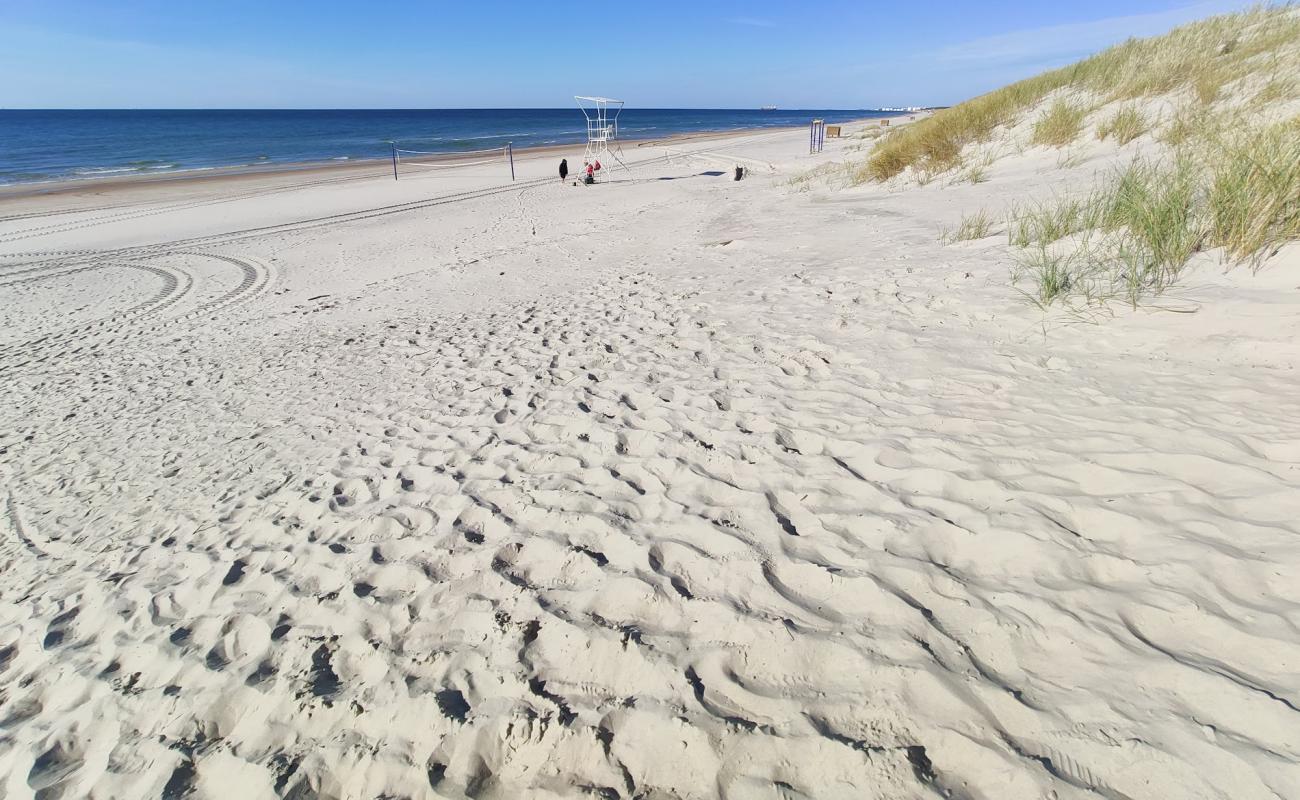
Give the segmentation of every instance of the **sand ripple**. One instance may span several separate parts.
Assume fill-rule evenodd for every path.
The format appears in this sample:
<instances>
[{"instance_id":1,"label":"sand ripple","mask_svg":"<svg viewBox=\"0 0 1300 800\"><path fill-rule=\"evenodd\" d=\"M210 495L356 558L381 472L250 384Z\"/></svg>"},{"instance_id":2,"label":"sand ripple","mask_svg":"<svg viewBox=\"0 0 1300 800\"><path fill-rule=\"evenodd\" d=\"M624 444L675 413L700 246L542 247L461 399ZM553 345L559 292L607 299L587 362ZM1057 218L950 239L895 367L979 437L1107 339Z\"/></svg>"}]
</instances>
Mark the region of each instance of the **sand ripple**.
<instances>
[{"instance_id":1,"label":"sand ripple","mask_svg":"<svg viewBox=\"0 0 1300 800\"><path fill-rule=\"evenodd\" d=\"M350 408L282 409L322 415L321 469L254 488L218 455L157 470L217 472L245 489L216 500L217 522L132 525L129 484L120 507L56 515L55 493L107 492L117 481L93 450L28 448L25 481L8 474L3 547L10 573L0 605L4 727L29 732L0 755L10 794L220 795L237 785L246 796L549 796L581 787L602 796L1145 796L1267 797L1296 786L1300 732L1292 614L1299 598L1277 566L1294 547L1300 495L1247 441L1278 441L1263 421L1245 421L1228 436L1209 425L1230 402L1198 397L1195 417L1170 407L1160 378L1130 383L1119 407L1088 391L1040 393L1050 369L1019 375L959 363L942 378L883 377L879 363L798 330L710 312L706 298L667 292L646 276L633 276L564 300L417 328L396 325L360 341L278 353L279 367L329 383L366 373ZM818 318L826 289L810 281L781 297L781 314ZM1217 774L1198 770L1191 757L1219 764ZM991 423L1015 407L1019 425ZM1236 499L1274 495L1268 506Z\"/></svg>"}]
</instances>

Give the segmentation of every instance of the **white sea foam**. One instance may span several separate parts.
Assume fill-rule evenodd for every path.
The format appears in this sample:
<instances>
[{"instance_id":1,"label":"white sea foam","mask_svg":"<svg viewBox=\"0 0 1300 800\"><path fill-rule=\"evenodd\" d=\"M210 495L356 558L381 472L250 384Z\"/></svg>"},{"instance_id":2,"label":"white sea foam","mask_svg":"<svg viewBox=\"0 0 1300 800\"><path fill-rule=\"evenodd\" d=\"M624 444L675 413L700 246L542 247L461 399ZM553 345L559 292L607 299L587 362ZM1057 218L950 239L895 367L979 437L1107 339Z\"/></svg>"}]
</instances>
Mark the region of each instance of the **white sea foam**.
<instances>
[{"instance_id":1,"label":"white sea foam","mask_svg":"<svg viewBox=\"0 0 1300 800\"><path fill-rule=\"evenodd\" d=\"M73 171L74 174L88 176L103 175L132 172L137 171L136 167L124 167L122 168L80 168Z\"/></svg>"}]
</instances>

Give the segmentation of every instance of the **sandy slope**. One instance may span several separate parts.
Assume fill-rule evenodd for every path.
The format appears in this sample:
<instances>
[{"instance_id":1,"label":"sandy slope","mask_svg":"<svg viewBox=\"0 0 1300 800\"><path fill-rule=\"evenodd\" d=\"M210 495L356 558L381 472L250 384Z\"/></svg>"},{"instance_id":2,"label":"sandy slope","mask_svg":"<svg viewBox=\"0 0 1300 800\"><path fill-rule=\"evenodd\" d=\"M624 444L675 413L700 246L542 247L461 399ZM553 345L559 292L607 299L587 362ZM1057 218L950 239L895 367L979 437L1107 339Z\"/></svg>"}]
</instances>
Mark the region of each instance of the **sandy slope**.
<instances>
[{"instance_id":1,"label":"sandy slope","mask_svg":"<svg viewBox=\"0 0 1300 800\"><path fill-rule=\"evenodd\" d=\"M0 554L0 794L7 797L640 797L1271 798L1300 796L1300 469L1299 314L1294 250L1256 277L1205 263L1174 302L1198 313L1122 312L1100 324L1040 314L1011 291L997 241L941 247L935 231L967 210L1086 181L1098 162L1059 172L1039 153L1006 160L988 185L795 193L784 181L811 165L797 133L702 143L710 152L642 164L630 180L589 189L545 182L482 196L453 194L500 185L494 175L293 184L278 177L224 196L207 183L168 188L154 204L0 221L0 471ZM759 169L739 185L715 173L737 154ZM550 161L525 166L525 179L550 175Z\"/></svg>"}]
</instances>

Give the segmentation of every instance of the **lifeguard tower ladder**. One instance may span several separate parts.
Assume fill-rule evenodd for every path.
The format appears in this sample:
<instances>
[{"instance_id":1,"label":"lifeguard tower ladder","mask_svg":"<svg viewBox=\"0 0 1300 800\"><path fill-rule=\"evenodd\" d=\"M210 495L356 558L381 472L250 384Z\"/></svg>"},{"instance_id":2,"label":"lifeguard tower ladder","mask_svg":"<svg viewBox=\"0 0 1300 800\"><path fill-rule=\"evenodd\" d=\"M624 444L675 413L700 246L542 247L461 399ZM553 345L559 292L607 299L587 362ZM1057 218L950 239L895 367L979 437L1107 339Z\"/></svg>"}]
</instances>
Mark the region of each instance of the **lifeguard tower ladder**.
<instances>
[{"instance_id":1,"label":"lifeguard tower ladder","mask_svg":"<svg viewBox=\"0 0 1300 800\"><path fill-rule=\"evenodd\" d=\"M601 97L575 96L575 100L586 118L587 126L587 142L584 154L584 162L594 164L599 163L602 167L593 174L598 181L614 162L630 170L621 158L621 148L618 137L618 117L624 105L624 101Z\"/></svg>"}]
</instances>

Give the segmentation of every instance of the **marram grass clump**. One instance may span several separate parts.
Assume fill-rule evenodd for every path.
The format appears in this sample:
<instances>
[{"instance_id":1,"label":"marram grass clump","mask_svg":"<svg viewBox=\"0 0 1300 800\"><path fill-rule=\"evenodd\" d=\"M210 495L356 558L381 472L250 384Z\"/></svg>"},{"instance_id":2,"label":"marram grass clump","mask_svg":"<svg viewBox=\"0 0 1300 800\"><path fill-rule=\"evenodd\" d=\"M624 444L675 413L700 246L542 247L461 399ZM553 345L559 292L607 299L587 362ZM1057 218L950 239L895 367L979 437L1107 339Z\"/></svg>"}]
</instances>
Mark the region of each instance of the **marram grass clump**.
<instances>
[{"instance_id":1,"label":"marram grass clump","mask_svg":"<svg viewBox=\"0 0 1300 800\"><path fill-rule=\"evenodd\" d=\"M1150 128L1148 121L1141 111L1134 106L1130 104L1122 107L1109 116L1098 126L1097 137L1102 140L1112 138L1121 146L1126 145L1146 133Z\"/></svg>"},{"instance_id":2,"label":"marram grass clump","mask_svg":"<svg viewBox=\"0 0 1300 800\"><path fill-rule=\"evenodd\" d=\"M1092 229L1100 225L1104 215L1108 198L1096 193L1077 198L1066 198L1032 204L1026 207L1012 209L1008 230L1008 243L1013 246L1024 248L1034 245L1046 245L1080 232Z\"/></svg>"},{"instance_id":3,"label":"marram grass clump","mask_svg":"<svg viewBox=\"0 0 1300 800\"><path fill-rule=\"evenodd\" d=\"M1064 100L1056 100L1036 121L1033 128L1032 143L1036 145L1043 145L1060 148L1074 142L1079 136L1087 109L1077 104Z\"/></svg>"},{"instance_id":4,"label":"marram grass clump","mask_svg":"<svg viewBox=\"0 0 1300 800\"><path fill-rule=\"evenodd\" d=\"M1300 239L1300 118L1255 131L1243 131L1220 146L1218 155L1210 166L1205 201L1209 239L1214 246L1223 247L1228 258L1241 262L1258 262L1272 254L1284 243Z\"/></svg>"},{"instance_id":5,"label":"marram grass clump","mask_svg":"<svg viewBox=\"0 0 1300 800\"><path fill-rule=\"evenodd\" d=\"M1255 128L1240 128L1159 161L1139 160L1112 174L1100 188L1083 197L1060 199L1012 211L1008 227L1009 244L1022 249L1012 277L1031 286L1027 293L1043 306L1059 299L1105 301L1121 297L1135 305L1147 296L1158 295L1174 284L1194 254L1218 248L1228 263L1258 265L1288 242L1300 240L1300 123L1292 121Z\"/></svg>"},{"instance_id":6,"label":"marram grass clump","mask_svg":"<svg viewBox=\"0 0 1300 800\"><path fill-rule=\"evenodd\" d=\"M982 210L963 217L957 227L951 230L941 231L940 242L949 243L982 239L992 235L996 221L986 212Z\"/></svg>"},{"instance_id":7,"label":"marram grass clump","mask_svg":"<svg viewBox=\"0 0 1300 800\"><path fill-rule=\"evenodd\" d=\"M1028 284L1031 288L1026 293L1036 303L1045 308L1058 299L1072 293L1088 293L1092 278L1079 269L1077 253L1051 249L1045 246L1037 246L1018 256L1013 266L1013 282L1020 286Z\"/></svg>"}]
</instances>

